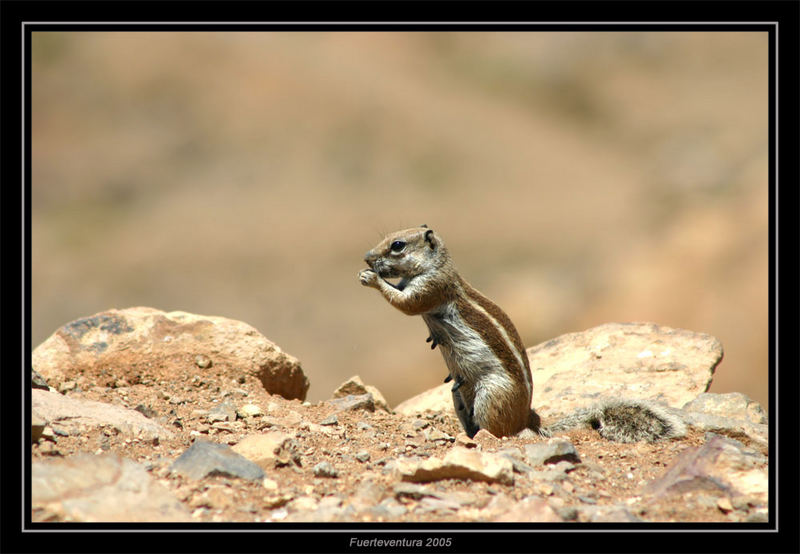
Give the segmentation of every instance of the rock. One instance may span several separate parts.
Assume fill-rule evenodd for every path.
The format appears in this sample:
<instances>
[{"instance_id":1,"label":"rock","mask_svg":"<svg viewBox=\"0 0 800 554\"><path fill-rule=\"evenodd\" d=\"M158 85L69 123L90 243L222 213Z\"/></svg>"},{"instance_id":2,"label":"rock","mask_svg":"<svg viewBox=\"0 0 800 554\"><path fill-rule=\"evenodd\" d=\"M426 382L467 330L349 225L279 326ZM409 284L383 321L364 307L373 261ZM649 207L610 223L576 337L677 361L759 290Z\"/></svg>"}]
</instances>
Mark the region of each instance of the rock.
<instances>
[{"instance_id":1,"label":"rock","mask_svg":"<svg viewBox=\"0 0 800 554\"><path fill-rule=\"evenodd\" d=\"M220 421L236 421L236 409L234 405L227 401L225 401L216 405L211 409L206 417L209 423L212 423Z\"/></svg>"},{"instance_id":2,"label":"rock","mask_svg":"<svg viewBox=\"0 0 800 554\"><path fill-rule=\"evenodd\" d=\"M741 443L719 436L715 436L700 448L689 448L670 465L662 476L647 483L644 488L644 494L659 498L675 494L682 494L689 491L702 490L722 491L731 496L746 495L764 503L768 500L768 466L766 457L754 451L741 447Z\"/></svg>"},{"instance_id":3,"label":"rock","mask_svg":"<svg viewBox=\"0 0 800 554\"><path fill-rule=\"evenodd\" d=\"M394 485L393 488L393 492L396 498L408 498L416 500L419 500L426 496L439 497L439 493L431 488L429 487L412 483L402 482Z\"/></svg>"},{"instance_id":4,"label":"rock","mask_svg":"<svg viewBox=\"0 0 800 554\"><path fill-rule=\"evenodd\" d=\"M68 434L79 434L88 428L93 428L106 425L112 426L121 433L132 436L139 436L146 439L165 438L172 437L173 433L149 419L137 411L109 404L65 396L55 392L35 389L31 391L32 409L42 418L67 430Z\"/></svg>"},{"instance_id":5,"label":"rock","mask_svg":"<svg viewBox=\"0 0 800 554\"><path fill-rule=\"evenodd\" d=\"M336 415L334 414L320 421L320 425L327 426L333 426L338 425L338 419Z\"/></svg>"},{"instance_id":6,"label":"rock","mask_svg":"<svg viewBox=\"0 0 800 554\"><path fill-rule=\"evenodd\" d=\"M35 349L32 355L32 365L51 385L56 386L80 375L103 376L109 367L114 369L111 382L122 379L137 384L143 367L178 363L188 373L198 372L196 361L201 354L212 360L215 368L227 368L257 377L269 394L278 394L288 399L305 399L309 384L297 359L287 354L246 323L220 317L196 315L184 312L166 312L144 307L111 310L73 321L63 326Z\"/></svg>"},{"instance_id":7,"label":"rock","mask_svg":"<svg viewBox=\"0 0 800 554\"><path fill-rule=\"evenodd\" d=\"M391 411L384 397L376 387L364 384L359 376L355 375L343 383L333 392L332 399L342 398L349 395L358 396L366 394L371 395L375 406L387 412Z\"/></svg>"},{"instance_id":8,"label":"rock","mask_svg":"<svg viewBox=\"0 0 800 554\"><path fill-rule=\"evenodd\" d=\"M377 504L382 498L385 492L385 487L378 482L374 477L368 477L362 479L355 491L352 500L352 505L358 510L365 510Z\"/></svg>"},{"instance_id":9,"label":"rock","mask_svg":"<svg viewBox=\"0 0 800 554\"><path fill-rule=\"evenodd\" d=\"M77 383L73 380L68 380L70 381L65 381L61 383L58 387L58 392L64 394L68 392L76 389Z\"/></svg>"},{"instance_id":10,"label":"rock","mask_svg":"<svg viewBox=\"0 0 800 554\"><path fill-rule=\"evenodd\" d=\"M552 509L546 500L536 496L529 496L518 502L514 503L510 509L496 516L493 521L502 522L561 522L562 518Z\"/></svg>"},{"instance_id":11,"label":"rock","mask_svg":"<svg viewBox=\"0 0 800 554\"><path fill-rule=\"evenodd\" d=\"M369 461L371 456L369 452L365 450L361 450L355 454L355 458L360 462L365 463Z\"/></svg>"},{"instance_id":12,"label":"rock","mask_svg":"<svg viewBox=\"0 0 800 554\"><path fill-rule=\"evenodd\" d=\"M768 419L766 413L760 405L742 393L728 393L724 394L704 393L697 398L685 404L679 415L688 425L703 431L718 433L732 437L748 437L766 452L768 446L769 434Z\"/></svg>"},{"instance_id":13,"label":"rock","mask_svg":"<svg viewBox=\"0 0 800 554\"><path fill-rule=\"evenodd\" d=\"M513 484L513 469L511 461L500 456L459 447L454 447L445 455L444 459L432 457L420 463L410 462L406 460L398 460L397 467L403 481L418 482L425 482L446 479L462 479Z\"/></svg>"},{"instance_id":14,"label":"rock","mask_svg":"<svg viewBox=\"0 0 800 554\"><path fill-rule=\"evenodd\" d=\"M744 394L735 392L722 394L714 393L704 393L684 405L683 410L703 413L716 416L747 421L752 424L763 425L768 424L768 417L761 405Z\"/></svg>"},{"instance_id":15,"label":"rock","mask_svg":"<svg viewBox=\"0 0 800 554\"><path fill-rule=\"evenodd\" d=\"M538 466L546 464L555 464L561 461L566 461L574 463L579 463L580 459L575 447L569 441L556 439L551 439L544 443L524 444L526 458L531 466Z\"/></svg>"},{"instance_id":16,"label":"rock","mask_svg":"<svg viewBox=\"0 0 800 554\"><path fill-rule=\"evenodd\" d=\"M426 412L447 413L453 417L457 417L454 410L451 390L452 386L450 383L445 383L421 393L398 404L394 409L395 413L408 416L412 416Z\"/></svg>"},{"instance_id":17,"label":"rock","mask_svg":"<svg viewBox=\"0 0 800 554\"><path fill-rule=\"evenodd\" d=\"M369 411L375 411L375 406L373 396L369 394L363 394L361 395L349 395L339 398L333 398L327 402L331 404L336 408L336 412L357 410L362 409Z\"/></svg>"},{"instance_id":18,"label":"rock","mask_svg":"<svg viewBox=\"0 0 800 554\"><path fill-rule=\"evenodd\" d=\"M31 374L31 384L32 388L37 389L49 390L50 388L45 379L36 371L32 369Z\"/></svg>"},{"instance_id":19,"label":"rock","mask_svg":"<svg viewBox=\"0 0 800 554\"><path fill-rule=\"evenodd\" d=\"M395 519L404 516L408 511L406 508L393 498L387 498L369 510L371 514L379 519Z\"/></svg>"},{"instance_id":20,"label":"rock","mask_svg":"<svg viewBox=\"0 0 800 554\"><path fill-rule=\"evenodd\" d=\"M641 522L642 520L633 515L625 506L583 506L581 511L589 522L596 523L630 523Z\"/></svg>"},{"instance_id":21,"label":"rock","mask_svg":"<svg viewBox=\"0 0 800 554\"><path fill-rule=\"evenodd\" d=\"M34 409L31 414L31 427L32 443L36 442L42 437L44 430L47 425L47 421Z\"/></svg>"},{"instance_id":22,"label":"rock","mask_svg":"<svg viewBox=\"0 0 800 554\"><path fill-rule=\"evenodd\" d=\"M189 513L166 488L152 479L143 466L115 455L104 455L79 454L60 460L31 463L31 497L34 521L48 520L90 522L151 522L190 521Z\"/></svg>"},{"instance_id":23,"label":"rock","mask_svg":"<svg viewBox=\"0 0 800 554\"><path fill-rule=\"evenodd\" d=\"M338 477L338 472L335 468L331 463L327 461L323 461L315 465L312 469L313 474L318 477L334 478Z\"/></svg>"},{"instance_id":24,"label":"rock","mask_svg":"<svg viewBox=\"0 0 800 554\"><path fill-rule=\"evenodd\" d=\"M678 408L707 390L711 383L714 371L723 357L722 346L717 339L709 335L647 323L608 323L582 332L565 334L527 350L534 383L533 406L545 413L567 413L577 408L597 403L603 397L610 399L636 399L657 401Z\"/></svg>"},{"instance_id":25,"label":"rock","mask_svg":"<svg viewBox=\"0 0 800 554\"><path fill-rule=\"evenodd\" d=\"M465 432L459 432L455 438L455 445L462 446L466 448L476 448L479 444L467 436Z\"/></svg>"},{"instance_id":26,"label":"rock","mask_svg":"<svg viewBox=\"0 0 800 554\"><path fill-rule=\"evenodd\" d=\"M439 441L444 442L454 442L456 438L437 429L433 428L431 429L425 430L423 434L426 440L433 442Z\"/></svg>"},{"instance_id":27,"label":"rock","mask_svg":"<svg viewBox=\"0 0 800 554\"><path fill-rule=\"evenodd\" d=\"M260 482L265 478L265 474L261 467L234 451L226 445L197 440L177 459L170 466L171 471L193 479L201 479L207 475L218 474Z\"/></svg>"},{"instance_id":28,"label":"rock","mask_svg":"<svg viewBox=\"0 0 800 554\"><path fill-rule=\"evenodd\" d=\"M580 332L563 335L527 349L534 385L532 407L550 418L598 403L604 399L636 399L656 401L678 408L708 390L716 367L722 359L722 346L717 339L709 335L647 323L609 323ZM395 412L404 415L414 415L430 411L455 415L451 393L451 384L445 383L404 401L395 407Z\"/></svg>"},{"instance_id":29,"label":"rock","mask_svg":"<svg viewBox=\"0 0 800 554\"><path fill-rule=\"evenodd\" d=\"M149 419L154 419L159 414L149 406L146 406L142 404L138 404L134 409L136 411L140 413Z\"/></svg>"},{"instance_id":30,"label":"rock","mask_svg":"<svg viewBox=\"0 0 800 554\"><path fill-rule=\"evenodd\" d=\"M245 437L231 448L236 453L255 463L262 468L266 470L292 463L299 464L300 458L295 441L290 435L279 431L272 431L265 433L252 434Z\"/></svg>"},{"instance_id":31,"label":"rock","mask_svg":"<svg viewBox=\"0 0 800 554\"><path fill-rule=\"evenodd\" d=\"M768 445L769 429L768 425L754 424L747 420L730 418L711 414L684 410L680 410L679 414L682 420L688 425L696 429L708 432L717 433L734 437L747 437L760 446L766 452Z\"/></svg>"},{"instance_id":32,"label":"rock","mask_svg":"<svg viewBox=\"0 0 800 554\"><path fill-rule=\"evenodd\" d=\"M240 418L245 419L251 417L258 417L264 414L263 410L257 405L253 404L244 404L237 409L236 413Z\"/></svg>"}]
</instances>

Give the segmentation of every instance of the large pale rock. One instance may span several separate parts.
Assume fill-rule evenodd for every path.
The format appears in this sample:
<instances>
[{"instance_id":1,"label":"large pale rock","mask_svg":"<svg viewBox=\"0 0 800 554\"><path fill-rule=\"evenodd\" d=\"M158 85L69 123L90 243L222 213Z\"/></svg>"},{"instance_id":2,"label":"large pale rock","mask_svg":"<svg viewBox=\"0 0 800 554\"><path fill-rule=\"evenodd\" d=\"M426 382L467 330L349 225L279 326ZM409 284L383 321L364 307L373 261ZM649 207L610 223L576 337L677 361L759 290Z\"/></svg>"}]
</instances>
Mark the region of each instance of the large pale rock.
<instances>
[{"instance_id":1,"label":"large pale rock","mask_svg":"<svg viewBox=\"0 0 800 554\"><path fill-rule=\"evenodd\" d=\"M103 455L79 454L62 460L34 462L31 467L31 485L32 517L35 521L50 520L88 522L146 522L191 521L189 513L169 491L166 487L154 481L142 466L128 459L122 459L115 455Z\"/></svg>"},{"instance_id":2,"label":"large pale rock","mask_svg":"<svg viewBox=\"0 0 800 554\"><path fill-rule=\"evenodd\" d=\"M211 367L221 367L250 374L259 378L267 392L291 399L305 399L309 384L297 359L287 354L248 324L221 317L197 315L184 312L163 312L152 308L138 307L107 311L67 323L33 351L32 366L56 389L61 383L81 374L109 374L136 384L146 369L176 365L185 371L201 373Z\"/></svg>"},{"instance_id":3,"label":"large pale rock","mask_svg":"<svg viewBox=\"0 0 800 554\"><path fill-rule=\"evenodd\" d=\"M449 413L453 417L457 417L454 409L451 391L452 385L450 382L430 389L412 397L398 404L394 409L395 413L410 416L427 412Z\"/></svg>"},{"instance_id":4,"label":"large pale rock","mask_svg":"<svg viewBox=\"0 0 800 554\"><path fill-rule=\"evenodd\" d=\"M729 418L744 420L756 425L765 425L769 422L767 415L761 405L744 394L734 392L730 393L704 393L683 406L684 410Z\"/></svg>"},{"instance_id":5,"label":"large pale rock","mask_svg":"<svg viewBox=\"0 0 800 554\"><path fill-rule=\"evenodd\" d=\"M640 399L657 401L679 408L708 389L715 369L723 355L721 343L713 336L646 323L608 323L582 332L565 334L527 350L534 384L532 408L551 419L557 414L565 414L594 404L603 399ZM455 414L451 393L452 383L447 383L428 390L395 406L395 412L405 416L430 411Z\"/></svg>"},{"instance_id":6,"label":"large pale rock","mask_svg":"<svg viewBox=\"0 0 800 554\"><path fill-rule=\"evenodd\" d=\"M124 434L147 439L173 437L172 432L144 416L140 412L111 404L69 397L53 392L33 388L31 392L32 404L32 410L40 419L45 420L51 425L61 427L67 434L79 434L87 429L102 426L112 426Z\"/></svg>"},{"instance_id":7,"label":"large pale rock","mask_svg":"<svg viewBox=\"0 0 800 554\"><path fill-rule=\"evenodd\" d=\"M645 400L657 401L678 409L707 390L711 383L714 371L723 356L721 343L709 335L647 323L608 323L582 332L566 334L527 350L534 382L533 407L544 415L561 414L596 403L603 398Z\"/></svg>"},{"instance_id":8,"label":"large pale rock","mask_svg":"<svg viewBox=\"0 0 800 554\"><path fill-rule=\"evenodd\" d=\"M443 459L432 457L420 463L399 460L397 467L403 481L418 482L425 482L446 479L461 479L509 484L513 484L513 467L511 461L504 457L497 455L459 447L454 447L447 453Z\"/></svg>"}]
</instances>

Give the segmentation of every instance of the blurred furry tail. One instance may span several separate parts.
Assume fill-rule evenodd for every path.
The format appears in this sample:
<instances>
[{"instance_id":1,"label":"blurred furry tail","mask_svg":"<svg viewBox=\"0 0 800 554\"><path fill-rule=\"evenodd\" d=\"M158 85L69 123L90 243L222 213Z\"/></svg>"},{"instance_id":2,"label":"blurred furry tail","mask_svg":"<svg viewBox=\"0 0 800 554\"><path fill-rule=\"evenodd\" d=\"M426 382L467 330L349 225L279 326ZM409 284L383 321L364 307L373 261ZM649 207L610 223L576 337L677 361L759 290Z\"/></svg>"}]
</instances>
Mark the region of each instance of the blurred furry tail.
<instances>
[{"instance_id":1,"label":"blurred furry tail","mask_svg":"<svg viewBox=\"0 0 800 554\"><path fill-rule=\"evenodd\" d=\"M537 430L542 435L549 437L552 433L577 428L590 427L597 430L600 435L608 440L627 443L641 441L653 442L658 440L682 437L686 435L686 426L680 417L676 415L663 406L649 402L636 400L617 401L613 400L604 402L588 408L582 408L546 427L541 427Z\"/></svg>"}]
</instances>

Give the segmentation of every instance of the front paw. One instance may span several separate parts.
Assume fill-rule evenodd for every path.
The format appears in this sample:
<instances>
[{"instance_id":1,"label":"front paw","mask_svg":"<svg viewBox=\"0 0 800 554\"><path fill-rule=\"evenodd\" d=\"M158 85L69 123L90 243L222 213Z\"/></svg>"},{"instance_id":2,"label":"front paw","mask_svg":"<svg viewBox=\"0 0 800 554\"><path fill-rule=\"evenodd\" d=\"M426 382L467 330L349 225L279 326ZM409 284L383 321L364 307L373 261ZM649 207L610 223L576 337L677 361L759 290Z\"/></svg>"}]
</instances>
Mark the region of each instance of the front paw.
<instances>
[{"instance_id":1,"label":"front paw","mask_svg":"<svg viewBox=\"0 0 800 554\"><path fill-rule=\"evenodd\" d=\"M378 275L371 269L362 269L358 275L360 281L363 286L373 287L377 287Z\"/></svg>"}]
</instances>

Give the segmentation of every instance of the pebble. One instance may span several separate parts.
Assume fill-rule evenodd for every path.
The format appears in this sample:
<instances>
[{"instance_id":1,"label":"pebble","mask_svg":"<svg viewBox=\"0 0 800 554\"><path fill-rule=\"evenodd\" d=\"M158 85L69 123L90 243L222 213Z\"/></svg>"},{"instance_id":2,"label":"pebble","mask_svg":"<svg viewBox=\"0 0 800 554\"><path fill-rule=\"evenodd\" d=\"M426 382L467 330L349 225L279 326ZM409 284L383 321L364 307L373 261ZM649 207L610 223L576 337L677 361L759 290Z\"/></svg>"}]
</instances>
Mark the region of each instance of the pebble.
<instances>
[{"instance_id":1,"label":"pebble","mask_svg":"<svg viewBox=\"0 0 800 554\"><path fill-rule=\"evenodd\" d=\"M200 479L212 473L217 473L248 480L261 482L264 478L265 474L261 467L235 452L226 445L200 440L196 440L179 458L172 463L170 467L171 471L184 475L192 479Z\"/></svg>"},{"instance_id":2,"label":"pebble","mask_svg":"<svg viewBox=\"0 0 800 554\"><path fill-rule=\"evenodd\" d=\"M556 464L562 461L567 461L576 463L581 462L574 445L568 441L556 439L550 439L547 443L540 443L528 444L524 445L526 457L530 465L535 466L539 466L547 464Z\"/></svg>"},{"instance_id":3,"label":"pebble","mask_svg":"<svg viewBox=\"0 0 800 554\"><path fill-rule=\"evenodd\" d=\"M211 409L206 417L207 417L208 422L212 423L219 422L231 422L236 420L236 409L234 405L227 401L221 402L223 403L218 404Z\"/></svg>"},{"instance_id":4,"label":"pebble","mask_svg":"<svg viewBox=\"0 0 800 554\"><path fill-rule=\"evenodd\" d=\"M370 460L370 456L369 452L365 450L361 450L355 454L355 458L360 462L364 463Z\"/></svg>"},{"instance_id":5,"label":"pebble","mask_svg":"<svg viewBox=\"0 0 800 554\"><path fill-rule=\"evenodd\" d=\"M318 477L334 478L338 477L338 472L335 468L331 463L327 461L323 461L315 465L312 469L313 474Z\"/></svg>"},{"instance_id":6,"label":"pebble","mask_svg":"<svg viewBox=\"0 0 800 554\"><path fill-rule=\"evenodd\" d=\"M244 404L236 410L237 415L242 419L260 416L264 414L263 410L257 405L253 404Z\"/></svg>"},{"instance_id":7,"label":"pebble","mask_svg":"<svg viewBox=\"0 0 800 554\"><path fill-rule=\"evenodd\" d=\"M336 415L334 414L320 421L320 425L327 426L338 425L338 419Z\"/></svg>"}]
</instances>

